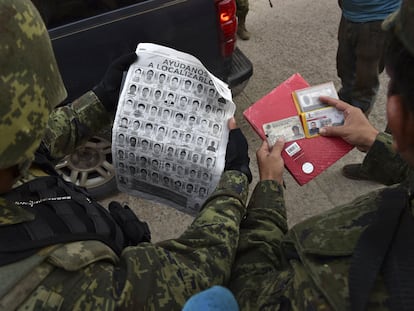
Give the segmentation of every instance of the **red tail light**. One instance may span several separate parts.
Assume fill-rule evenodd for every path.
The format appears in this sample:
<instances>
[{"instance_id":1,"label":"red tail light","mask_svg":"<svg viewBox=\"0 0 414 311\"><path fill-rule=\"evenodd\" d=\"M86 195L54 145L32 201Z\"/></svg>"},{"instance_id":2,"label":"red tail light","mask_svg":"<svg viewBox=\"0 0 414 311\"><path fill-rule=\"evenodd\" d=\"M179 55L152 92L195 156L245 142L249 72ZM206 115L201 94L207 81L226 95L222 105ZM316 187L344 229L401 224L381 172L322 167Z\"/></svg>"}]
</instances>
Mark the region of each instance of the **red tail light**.
<instances>
[{"instance_id":1,"label":"red tail light","mask_svg":"<svg viewBox=\"0 0 414 311\"><path fill-rule=\"evenodd\" d=\"M236 11L236 5L235 0L216 0L216 6L218 15L218 19L220 24L220 31L221 49L222 55L226 57L231 55L234 51L236 42L237 22Z\"/></svg>"}]
</instances>

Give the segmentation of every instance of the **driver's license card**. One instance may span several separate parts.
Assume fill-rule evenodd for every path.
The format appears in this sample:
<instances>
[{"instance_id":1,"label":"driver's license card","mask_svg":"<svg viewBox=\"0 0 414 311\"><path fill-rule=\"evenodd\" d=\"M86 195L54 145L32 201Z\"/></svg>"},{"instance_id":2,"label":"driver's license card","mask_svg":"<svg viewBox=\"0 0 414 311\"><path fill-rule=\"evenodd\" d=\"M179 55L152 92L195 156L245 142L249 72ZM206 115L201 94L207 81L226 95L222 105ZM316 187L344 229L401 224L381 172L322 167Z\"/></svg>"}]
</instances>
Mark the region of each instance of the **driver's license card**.
<instances>
[{"instance_id":1,"label":"driver's license card","mask_svg":"<svg viewBox=\"0 0 414 311\"><path fill-rule=\"evenodd\" d=\"M263 124L263 129L267 138L269 146L273 146L280 137L284 138L285 142L294 141L300 139L305 138L303 127L299 116L293 116L291 117Z\"/></svg>"}]
</instances>

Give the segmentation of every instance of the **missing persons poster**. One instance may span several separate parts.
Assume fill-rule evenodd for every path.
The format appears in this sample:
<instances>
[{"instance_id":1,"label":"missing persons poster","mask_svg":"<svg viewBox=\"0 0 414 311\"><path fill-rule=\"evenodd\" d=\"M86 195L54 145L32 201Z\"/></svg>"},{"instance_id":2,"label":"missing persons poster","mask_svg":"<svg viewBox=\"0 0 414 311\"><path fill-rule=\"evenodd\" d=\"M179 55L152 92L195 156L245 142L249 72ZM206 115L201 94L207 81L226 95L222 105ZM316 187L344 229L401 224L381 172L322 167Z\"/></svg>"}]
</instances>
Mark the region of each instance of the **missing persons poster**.
<instances>
[{"instance_id":1,"label":"missing persons poster","mask_svg":"<svg viewBox=\"0 0 414 311\"><path fill-rule=\"evenodd\" d=\"M205 200L215 189L223 172L228 135L227 121L234 115L235 109L230 90L226 84L207 71L200 61L191 55L166 47L149 43L140 43L136 50L138 57L137 61L131 65L126 76L119 100L112 133L112 152L118 186L119 190L129 194L165 203L194 216L200 209Z\"/></svg>"}]
</instances>

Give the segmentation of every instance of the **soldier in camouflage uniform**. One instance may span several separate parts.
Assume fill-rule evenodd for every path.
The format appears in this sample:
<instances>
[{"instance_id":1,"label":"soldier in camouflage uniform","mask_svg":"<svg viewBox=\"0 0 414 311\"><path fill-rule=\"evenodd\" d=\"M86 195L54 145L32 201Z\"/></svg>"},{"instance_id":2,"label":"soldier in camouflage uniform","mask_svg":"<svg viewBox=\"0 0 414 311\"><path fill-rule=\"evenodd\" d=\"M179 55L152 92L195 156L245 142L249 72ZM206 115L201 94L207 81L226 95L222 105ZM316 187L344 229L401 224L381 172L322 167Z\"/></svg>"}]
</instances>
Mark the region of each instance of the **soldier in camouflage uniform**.
<instances>
[{"instance_id":1,"label":"soldier in camouflage uniform","mask_svg":"<svg viewBox=\"0 0 414 311\"><path fill-rule=\"evenodd\" d=\"M405 0L399 13L390 17L383 26L391 35L391 42L386 54L386 67L391 79L388 93L387 110L388 121L393 137L385 133L380 133L371 125L360 109L338 100L322 96L322 100L344 112L345 122L344 126L324 128L320 134L328 136L340 136L362 151L366 151L376 166L371 168L382 181L387 184L402 183L370 193L356 199L352 202L311 218L288 229L282 183L283 161L281 154L285 142L279 140L270 151L266 141L257 152L260 180L253 193L247 211L247 217L241 224L238 250L233 268L229 287L235 295L242 310L412 310L414 305L414 274L412 269L414 252L413 181L411 170L414 162L414 0Z\"/></svg>"},{"instance_id":2,"label":"soldier in camouflage uniform","mask_svg":"<svg viewBox=\"0 0 414 311\"><path fill-rule=\"evenodd\" d=\"M249 1L247 0L236 0L236 5L237 9L236 13L238 20L238 26L237 33L240 39L245 40L249 40L250 38L250 34L246 27L246 18L249 11Z\"/></svg>"},{"instance_id":3,"label":"soldier in camouflage uniform","mask_svg":"<svg viewBox=\"0 0 414 311\"><path fill-rule=\"evenodd\" d=\"M226 156L226 170L215 193L207 201L203 209L183 235L177 239L154 244L144 242L136 246L139 241L135 218L126 213L117 214L112 212L123 207L114 205L111 213L91 199L85 191L65 181L57 175L45 156L56 158L71 152L110 120L117 102L123 72L136 58L135 53L119 58L110 66L102 81L93 89L71 104L55 108L66 96L46 29L37 11L29 0L0 0L0 131L2 135L0 149L0 310L180 310L188 298L199 291L228 281L238 241L239 225L246 212L245 205L249 178L247 143L239 130L230 131L229 145L234 147ZM118 224L115 215L128 217L123 227ZM42 153L36 152L36 161L32 161L40 142Z\"/></svg>"}]
</instances>

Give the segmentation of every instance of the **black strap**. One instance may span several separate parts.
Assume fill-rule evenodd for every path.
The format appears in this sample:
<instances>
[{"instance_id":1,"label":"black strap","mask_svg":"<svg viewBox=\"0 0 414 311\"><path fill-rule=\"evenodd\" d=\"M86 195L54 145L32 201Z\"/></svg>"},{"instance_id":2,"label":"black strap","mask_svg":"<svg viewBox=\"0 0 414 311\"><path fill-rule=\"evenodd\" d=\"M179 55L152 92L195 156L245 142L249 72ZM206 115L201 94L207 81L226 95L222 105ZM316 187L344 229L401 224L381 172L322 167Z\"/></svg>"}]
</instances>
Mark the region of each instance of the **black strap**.
<instances>
[{"instance_id":1,"label":"black strap","mask_svg":"<svg viewBox=\"0 0 414 311\"><path fill-rule=\"evenodd\" d=\"M382 192L382 196L378 210L377 219L370 225L366 229L361 235L357 243L351 262L349 274L349 287L351 310L356 311L360 311L365 310L373 287L390 247L399 226L401 215L404 209L407 210L408 202L408 195L406 190L402 188L396 188L394 189L387 189ZM414 237L413 233L410 238Z\"/></svg>"},{"instance_id":2,"label":"black strap","mask_svg":"<svg viewBox=\"0 0 414 311\"><path fill-rule=\"evenodd\" d=\"M385 282L390 293L392 310L404 311L407 310L414 310L414 220L410 208L405 208L401 219L401 223L396 234L390 250L386 259L383 267Z\"/></svg>"}]
</instances>

